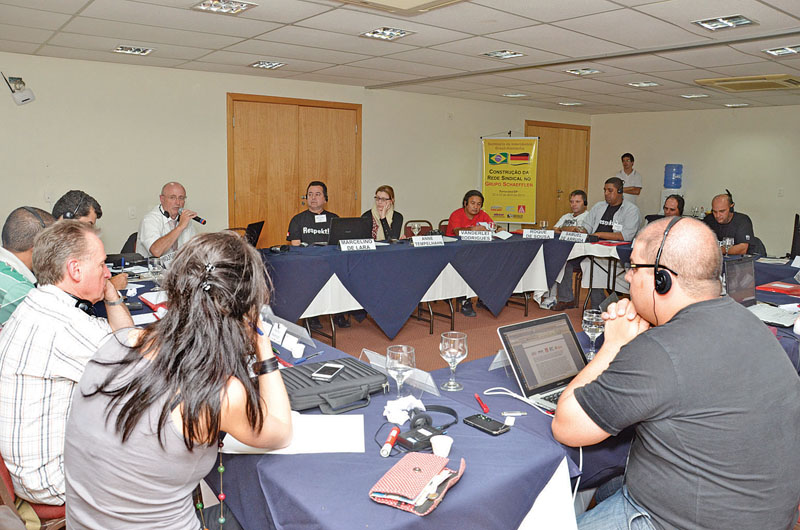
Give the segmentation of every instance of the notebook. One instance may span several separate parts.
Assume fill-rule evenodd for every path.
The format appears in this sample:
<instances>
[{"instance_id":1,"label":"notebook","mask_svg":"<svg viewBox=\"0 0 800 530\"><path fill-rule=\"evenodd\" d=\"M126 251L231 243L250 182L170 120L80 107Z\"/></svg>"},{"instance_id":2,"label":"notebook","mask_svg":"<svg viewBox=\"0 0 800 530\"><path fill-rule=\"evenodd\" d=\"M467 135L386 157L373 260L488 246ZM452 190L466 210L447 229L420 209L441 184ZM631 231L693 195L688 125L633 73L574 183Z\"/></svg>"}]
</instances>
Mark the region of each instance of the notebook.
<instances>
[{"instance_id":1,"label":"notebook","mask_svg":"<svg viewBox=\"0 0 800 530\"><path fill-rule=\"evenodd\" d=\"M724 281L726 293L736 301L743 305L751 312L764 322L772 325L784 327L791 327L799 314L766 304L757 304L756 299L755 274L754 260L752 256L743 256L724 260Z\"/></svg>"},{"instance_id":2,"label":"notebook","mask_svg":"<svg viewBox=\"0 0 800 530\"><path fill-rule=\"evenodd\" d=\"M554 411L558 397L577 373L584 368L587 362L568 317L564 312L535 320L499 327L498 334L508 357L516 380L523 395L539 407Z\"/></svg>"},{"instance_id":3,"label":"notebook","mask_svg":"<svg viewBox=\"0 0 800 530\"><path fill-rule=\"evenodd\" d=\"M339 244L340 240L355 239L372 239L372 223L371 218L355 217L338 217L331 219L328 245L335 245Z\"/></svg>"}]
</instances>

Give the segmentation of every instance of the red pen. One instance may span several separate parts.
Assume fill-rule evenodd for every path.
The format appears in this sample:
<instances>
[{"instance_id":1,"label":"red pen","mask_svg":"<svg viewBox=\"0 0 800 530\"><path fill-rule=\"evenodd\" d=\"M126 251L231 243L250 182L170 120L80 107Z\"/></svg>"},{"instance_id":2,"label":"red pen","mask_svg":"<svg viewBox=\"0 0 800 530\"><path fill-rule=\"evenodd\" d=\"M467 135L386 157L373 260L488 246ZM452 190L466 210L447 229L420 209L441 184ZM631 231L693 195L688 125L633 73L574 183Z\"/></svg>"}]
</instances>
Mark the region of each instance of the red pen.
<instances>
[{"instance_id":1,"label":"red pen","mask_svg":"<svg viewBox=\"0 0 800 530\"><path fill-rule=\"evenodd\" d=\"M481 400L480 396L476 393L475 392L474 396L481 408L484 413L489 413L489 409L487 405Z\"/></svg>"},{"instance_id":2,"label":"red pen","mask_svg":"<svg viewBox=\"0 0 800 530\"><path fill-rule=\"evenodd\" d=\"M394 426L391 431L380 451L380 455L383 457L388 457L395 443L400 432L400 427Z\"/></svg>"}]
</instances>

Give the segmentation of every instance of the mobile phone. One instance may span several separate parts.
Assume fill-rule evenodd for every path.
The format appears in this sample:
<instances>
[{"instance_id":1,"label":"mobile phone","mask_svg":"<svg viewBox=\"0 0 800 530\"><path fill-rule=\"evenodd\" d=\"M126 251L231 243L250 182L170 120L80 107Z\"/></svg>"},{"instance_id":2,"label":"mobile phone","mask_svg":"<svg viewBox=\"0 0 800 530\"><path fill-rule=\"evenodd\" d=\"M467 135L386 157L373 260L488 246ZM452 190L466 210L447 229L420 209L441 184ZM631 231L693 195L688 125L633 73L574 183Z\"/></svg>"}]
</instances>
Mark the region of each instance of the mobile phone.
<instances>
[{"instance_id":1,"label":"mobile phone","mask_svg":"<svg viewBox=\"0 0 800 530\"><path fill-rule=\"evenodd\" d=\"M318 381L331 381L340 371L344 369L344 365L335 363L326 363L311 374L311 378Z\"/></svg>"},{"instance_id":2,"label":"mobile phone","mask_svg":"<svg viewBox=\"0 0 800 530\"><path fill-rule=\"evenodd\" d=\"M496 436L509 431L510 427L501 422L495 420L484 414L474 414L476 415L469 416L463 419L463 423L464 423L489 434Z\"/></svg>"}]
</instances>

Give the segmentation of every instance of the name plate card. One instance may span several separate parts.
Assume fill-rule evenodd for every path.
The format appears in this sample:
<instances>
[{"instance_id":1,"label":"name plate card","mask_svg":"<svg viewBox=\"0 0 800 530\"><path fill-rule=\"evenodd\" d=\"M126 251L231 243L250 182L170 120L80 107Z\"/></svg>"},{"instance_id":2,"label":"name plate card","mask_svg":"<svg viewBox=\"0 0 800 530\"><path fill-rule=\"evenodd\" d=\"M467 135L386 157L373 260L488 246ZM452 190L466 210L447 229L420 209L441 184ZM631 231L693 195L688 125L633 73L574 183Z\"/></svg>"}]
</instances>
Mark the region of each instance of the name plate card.
<instances>
[{"instance_id":1,"label":"name plate card","mask_svg":"<svg viewBox=\"0 0 800 530\"><path fill-rule=\"evenodd\" d=\"M559 238L560 240L569 242L584 243L588 235L588 234L580 232L566 232L562 231Z\"/></svg>"},{"instance_id":2,"label":"name plate card","mask_svg":"<svg viewBox=\"0 0 800 530\"><path fill-rule=\"evenodd\" d=\"M531 229L523 229L523 239L538 239L540 240L545 239L554 239L555 232L553 230Z\"/></svg>"},{"instance_id":3,"label":"name plate card","mask_svg":"<svg viewBox=\"0 0 800 530\"><path fill-rule=\"evenodd\" d=\"M371 239L344 239L339 241L341 251L355 251L376 250L375 240Z\"/></svg>"},{"instance_id":4,"label":"name plate card","mask_svg":"<svg viewBox=\"0 0 800 530\"><path fill-rule=\"evenodd\" d=\"M462 241L485 241L487 242L492 241L493 232L487 230L481 231L472 231L462 230L458 234Z\"/></svg>"},{"instance_id":5,"label":"name plate card","mask_svg":"<svg viewBox=\"0 0 800 530\"><path fill-rule=\"evenodd\" d=\"M444 241L442 235L427 235L423 236L412 236L412 243L414 247L423 247L440 246L444 246Z\"/></svg>"}]
</instances>

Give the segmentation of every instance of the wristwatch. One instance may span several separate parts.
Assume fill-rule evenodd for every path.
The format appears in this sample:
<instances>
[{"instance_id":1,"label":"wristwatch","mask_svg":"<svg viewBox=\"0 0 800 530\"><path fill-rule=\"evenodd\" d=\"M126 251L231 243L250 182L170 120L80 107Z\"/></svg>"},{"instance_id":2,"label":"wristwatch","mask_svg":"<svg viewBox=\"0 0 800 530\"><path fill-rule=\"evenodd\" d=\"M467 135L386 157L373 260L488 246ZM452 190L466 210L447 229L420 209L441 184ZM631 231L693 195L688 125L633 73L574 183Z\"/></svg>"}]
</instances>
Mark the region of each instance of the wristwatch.
<instances>
[{"instance_id":1,"label":"wristwatch","mask_svg":"<svg viewBox=\"0 0 800 530\"><path fill-rule=\"evenodd\" d=\"M120 296L117 300L113 301L104 301L105 305L108 306L115 306L120 305L124 301L123 297Z\"/></svg>"},{"instance_id":2,"label":"wristwatch","mask_svg":"<svg viewBox=\"0 0 800 530\"><path fill-rule=\"evenodd\" d=\"M259 376L271 373L279 368L278 362L276 358L272 357L263 361L259 361L253 364L252 366L255 376Z\"/></svg>"}]
</instances>

